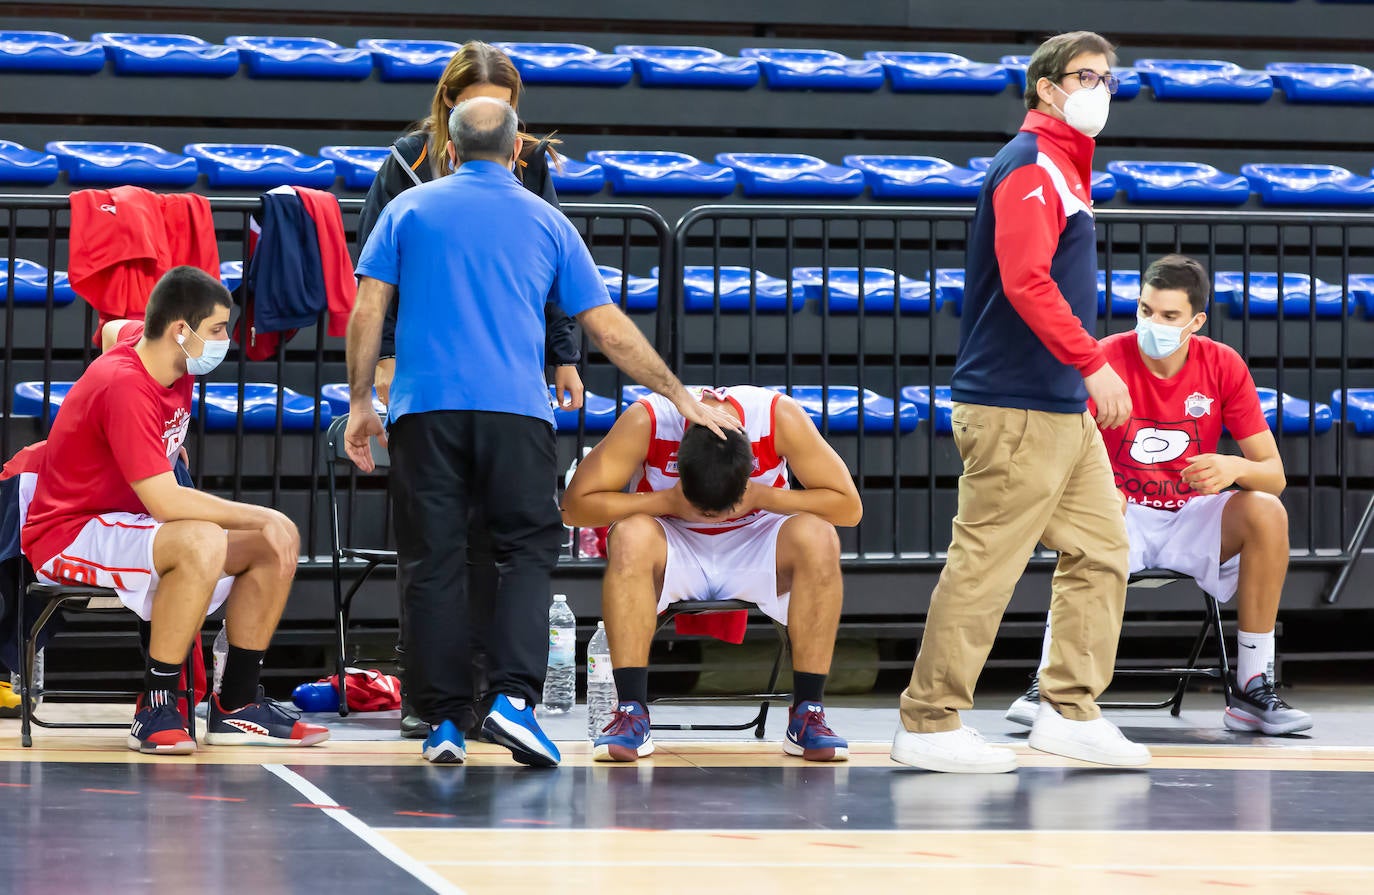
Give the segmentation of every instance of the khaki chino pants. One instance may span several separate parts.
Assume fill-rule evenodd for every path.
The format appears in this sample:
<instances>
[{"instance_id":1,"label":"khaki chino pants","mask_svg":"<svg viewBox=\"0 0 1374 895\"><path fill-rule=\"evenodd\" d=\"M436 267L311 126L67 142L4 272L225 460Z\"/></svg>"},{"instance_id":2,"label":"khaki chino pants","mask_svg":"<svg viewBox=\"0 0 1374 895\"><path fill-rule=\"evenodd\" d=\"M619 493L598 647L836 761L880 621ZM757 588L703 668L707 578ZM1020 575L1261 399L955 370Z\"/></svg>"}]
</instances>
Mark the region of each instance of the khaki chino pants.
<instances>
[{"instance_id":1,"label":"khaki chino pants","mask_svg":"<svg viewBox=\"0 0 1374 895\"><path fill-rule=\"evenodd\" d=\"M971 708L974 685L985 663L1006 606L1038 542L1060 554L1052 585L1052 643L1049 664L1039 675L1041 697L1071 720L1090 720L1100 716L1095 700L1111 681L1124 608L1128 565L1127 537L1121 505L1101 435L1089 414L1065 414L956 403L952 415L954 435L964 465L948 558L932 598L923 639L908 689L900 697L904 728L921 734L959 729L959 711Z\"/></svg>"}]
</instances>

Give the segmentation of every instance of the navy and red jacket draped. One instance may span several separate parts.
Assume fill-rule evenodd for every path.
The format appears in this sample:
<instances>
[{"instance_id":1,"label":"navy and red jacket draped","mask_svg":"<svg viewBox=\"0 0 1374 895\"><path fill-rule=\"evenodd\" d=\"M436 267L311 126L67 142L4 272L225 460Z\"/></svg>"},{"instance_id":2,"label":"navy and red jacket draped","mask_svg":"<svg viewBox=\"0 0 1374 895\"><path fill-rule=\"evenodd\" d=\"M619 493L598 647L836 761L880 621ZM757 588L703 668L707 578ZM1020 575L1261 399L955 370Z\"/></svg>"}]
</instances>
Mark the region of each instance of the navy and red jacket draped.
<instances>
[{"instance_id":1,"label":"navy and red jacket draped","mask_svg":"<svg viewBox=\"0 0 1374 895\"><path fill-rule=\"evenodd\" d=\"M1090 196L1093 141L1057 118L1031 110L1018 133L992 160L970 228L959 352L951 383L955 402L1062 413L1084 413L1088 396L1083 379L1105 365L1104 353L1093 336L1097 319L1097 250Z\"/></svg>"}]
</instances>

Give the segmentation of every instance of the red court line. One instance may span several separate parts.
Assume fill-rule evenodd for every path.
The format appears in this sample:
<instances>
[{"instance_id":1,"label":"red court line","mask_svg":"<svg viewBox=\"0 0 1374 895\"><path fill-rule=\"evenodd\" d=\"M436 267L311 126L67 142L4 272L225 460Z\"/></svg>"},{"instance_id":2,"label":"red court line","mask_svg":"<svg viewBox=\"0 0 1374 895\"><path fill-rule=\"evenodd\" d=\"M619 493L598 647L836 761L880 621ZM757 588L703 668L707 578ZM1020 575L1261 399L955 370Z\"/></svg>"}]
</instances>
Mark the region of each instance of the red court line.
<instances>
[{"instance_id":1,"label":"red court line","mask_svg":"<svg viewBox=\"0 0 1374 895\"><path fill-rule=\"evenodd\" d=\"M117 794L130 795L139 794L139 791L134 791L110 789L87 788L83 788L82 791L87 792L103 794Z\"/></svg>"},{"instance_id":2,"label":"red court line","mask_svg":"<svg viewBox=\"0 0 1374 895\"><path fill-rule=\"evenodd\" d=\"M664 832L659 828L650 828L632 827L614 826L605 829L610 832Z\"/></svg>"},{"instance_id":3,"label":"red court line","mask_svg":"<svg viewBox=\"0 0 1374 895\"><path fill-rule=\"evenodd\" d=\"M924 851L918 851L910 851L909 854L923 856L953 859L958 857L958 855L947 853Z\"/></svg>"},{"instance_id":4,"label":"red court line","mask_svg":"<svg viewBox=\"0 0 1374 895\"><path fill-rule=\"evenodd\" d=\"M328 805L309 803L293 803L290 807L305 808L310 808L328 810L349 810L346 806L336 805Z\"/></svg>"},{"instance_id":5,"label":"red court line","mask_svg":"<svg viewBox=\"0 0 1374 895\"><path fill-rule=\"evenodd\" d=\"M433 818L452 818L456 816L452 814L423 812L415 811L397 811L393 814L401 816Z\"/></svg>"},{"instance_id":6,"label":"red court line","mask_svg":"<svg viewBox=\"0 0 1374 895\"><path fill-rule=\"evenodd\" d=\"M818 846L852 849L858 849L862 847L854 844L832 843L824 842L811 842L807 844Z\"/></svg>"},{"instance_id":7,"label":"red court line","mask_svg":"<svg viewBox=\"0 0 1374 895\"><path fill-rule=\"evenodd\" d=\"M1220 880L1204 880L1203 882L1210 885L1241 888L1252 888L1255 887L1251 884Z\"/></svg>"},{"instance_id":8,"label":"red court line","mask_svg":"<svg viewBox=\"0 0 1374 895\"><path fill-rule=\"evenodd\" d=\"M201 800L223 802L243 802L247 799L234 797L225 797L202 795L191 795L187 797L194 800Z\"/></svg>"},{"instance_id":9,"label":"red court line","mask_svg":"<svg viewBox=\"0 0 1374 895\"><path fill-rule=\"evenodd\" d=\"M30 784L24 783L0 783L0 787L26 788L30 786Z\"/></svg>"},{"instance_id":10,"label":"red court line","mask_svg":"<svg viewBox=\"0 0 1374 895\"><path fill-rule=\"evenodd\" d=\"M717 838L743 840L757 841L760 837L747 835L721 834L708 834L713 838Z\"/></svg>"},{"instance_id":11,"label":"red court line","mask_svg":"<svg viewBox=\"0 0 1374 895\"><path fill-rule=\"evenodd\" d=\"M1156 874L1123 870L1108 870L1107 873L1116 875L1120 875L1144 878L1157 878Z\"/></svg>"},{"instance_id":12,"label":"red court line","mask_svg":"<svg viewBox=\"0 0 1374 895\"><path fill-rule=\"evenodd\" d=\"M1007 862L1012 865L1043 868L1055 869L1060 865L1053 865L1029 861L1014 860Z\"/></svg>"}]
</instances>

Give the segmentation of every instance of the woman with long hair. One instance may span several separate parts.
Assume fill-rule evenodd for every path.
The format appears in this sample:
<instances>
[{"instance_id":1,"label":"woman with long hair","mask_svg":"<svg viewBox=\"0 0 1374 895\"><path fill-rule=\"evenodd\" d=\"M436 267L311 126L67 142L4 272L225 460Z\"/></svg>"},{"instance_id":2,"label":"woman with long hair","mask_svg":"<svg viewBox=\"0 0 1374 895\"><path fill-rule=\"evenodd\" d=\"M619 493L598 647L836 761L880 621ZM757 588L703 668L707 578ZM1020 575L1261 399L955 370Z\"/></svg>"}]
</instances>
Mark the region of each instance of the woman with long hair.
<instances>
[{"instance_id":1,"label":"woman with long hair","mask_svg":"<svg viewBox=\"0 0 1374 895\"><path fill-rule=\"evenodd\" d=\"M449 174L447 151L449 113L458 103L478 97L490 97L509 103L517 112L522 86L518 70L502 50L480 41L469 41L450 59L436 86L429 115L394 142L367 195L358 225L358 244L361 251L386 205L404 190ZM484 684L485 634L499 579L484 519L472 518L469 524L468 583L472 622L470 630L476 689L472 717L458 720L466 730L475 728L483 714L476 710ZM544 306L547 326L546 356L556 370L554 382L561 409L578 409L583 403L583 386L576 367L580 360L580 341L575 322L553 302ZM525 187L558 208L558 201L548 168L552 139L535 139L522 133L525 149L515 172ZM398 293L388 308L376 376L377 396L387 403L395 366L395 332L398 304L406 298ZM401 736L423 739L429 734L429 725L416 716L403 692ZM404 604L401 600L400 632L396 649L404 686L405 636Z\"/></svg>"}]
</instances>

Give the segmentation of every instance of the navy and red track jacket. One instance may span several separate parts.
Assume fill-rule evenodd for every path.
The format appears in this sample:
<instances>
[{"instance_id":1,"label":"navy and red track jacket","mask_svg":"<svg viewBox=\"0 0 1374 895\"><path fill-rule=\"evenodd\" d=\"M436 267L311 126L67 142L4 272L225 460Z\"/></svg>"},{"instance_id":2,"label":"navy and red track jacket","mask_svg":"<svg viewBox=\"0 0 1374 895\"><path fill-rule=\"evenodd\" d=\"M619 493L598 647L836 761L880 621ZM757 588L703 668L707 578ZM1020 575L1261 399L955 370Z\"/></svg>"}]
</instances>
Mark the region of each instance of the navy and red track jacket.
<instances>
[{"instance_id":1,"label":"navy and red track jacket","mask_svg":"<svg viewBox=\"0 0 1374 895\"><path fill-rule=\"evenodd\" d=\"M1103 366L1106 357L1092 334L1097 320L1097 251L1090 197L1093 141L1054 117L1031 110L1018 133L992 160L970 228L959 354L951 382L953 399L958 402L1061 413L1084 413L1087 394L1083 379Z\"/></svg>"}]
</instances>

